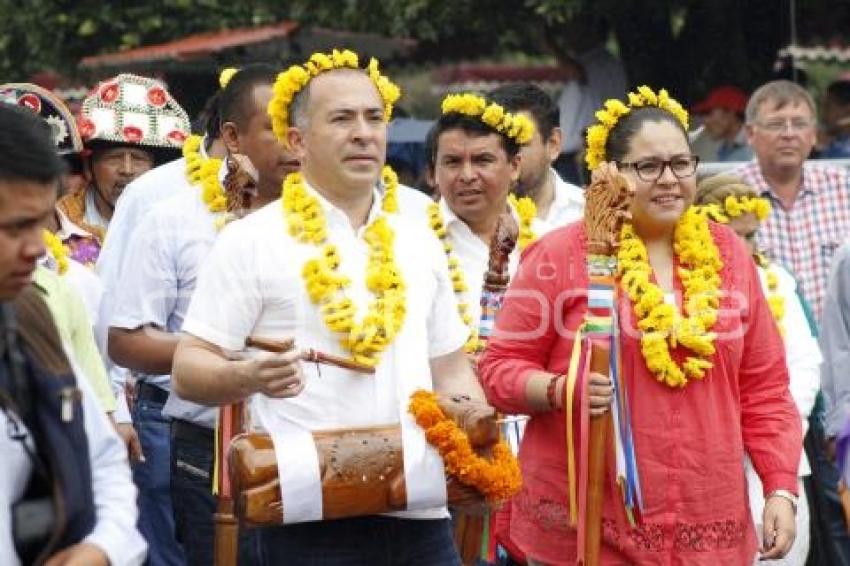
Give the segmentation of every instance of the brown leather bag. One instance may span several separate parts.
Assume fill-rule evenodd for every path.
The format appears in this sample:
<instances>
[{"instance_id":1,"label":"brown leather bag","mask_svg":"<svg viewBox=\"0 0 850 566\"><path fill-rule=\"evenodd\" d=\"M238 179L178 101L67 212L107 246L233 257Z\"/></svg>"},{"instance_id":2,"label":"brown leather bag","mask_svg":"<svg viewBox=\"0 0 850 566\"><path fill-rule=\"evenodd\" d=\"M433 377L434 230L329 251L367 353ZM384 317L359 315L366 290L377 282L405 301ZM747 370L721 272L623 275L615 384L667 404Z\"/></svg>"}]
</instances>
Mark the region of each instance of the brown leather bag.
<instances>
[{"instance_id":1,"label":"brown leather bag","mask_svg":"<svg viewBox=\"0 0 850 566\"><path fill-rule=\"evenodd\" d=\"M318 453L323 503L323 520L370 515L404 510L407 502L400 426L395 425L352 429L319 431L312 433ZM244 433L234 438L229 448L229 460L236 516L248 526L266 526L283 524L283 509L276 457L272 440L267 433ZM466 432L476 450L485 453L498 439L498 430L491 407L471 402L467 397L440 398L440 405ZM474 490L449 477L447 483L449 504L480 512L485 507L483 498Z\"/></svg>"}]
</instances>

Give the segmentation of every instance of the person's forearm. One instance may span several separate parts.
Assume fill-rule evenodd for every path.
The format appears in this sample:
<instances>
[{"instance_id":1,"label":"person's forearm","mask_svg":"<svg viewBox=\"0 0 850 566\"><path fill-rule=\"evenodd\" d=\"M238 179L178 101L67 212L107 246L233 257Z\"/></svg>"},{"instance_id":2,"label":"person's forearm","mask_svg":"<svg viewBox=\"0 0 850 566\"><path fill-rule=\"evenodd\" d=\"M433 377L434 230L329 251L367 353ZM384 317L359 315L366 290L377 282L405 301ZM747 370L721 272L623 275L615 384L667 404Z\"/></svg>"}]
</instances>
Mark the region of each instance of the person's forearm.
<instances>
[{"instance_id":1,"label":"person's forearm","mask_svg":"<svg viewBox=\"0 0 850 566\"><path fill-rule=\"evenodd\" d=\"M108 348L109 356L116 364L138 372L155 375L164 375L170 373L176 347L180 339L179 334L163 331L149 326L145 326L132 330L114 327L109 328Z\"/></svg>"},{"instance_id":2,"label":"person's forearm","mask_svg":"<svg viewBox=\"0 0 850 566\"><path fill-rule=\"evenodd\" d=\"M526 387L525 389L526 401L530 408L537 412L544 412L553 410L561 405L560 400L563 390L563 383L565 380L562 376L560 382L555 374L540 370L532 370L526 378ZM556 379L554 386L550 393L552 378Z\"/></svg>"},{"instance_id":3,"label":"person's forearm","mask_svg":"<svg viewBox=\"0 0 850 566\"><path fill-rule=\"evenodd\" d=\"M256 392L250 388L247 372L249 360L231 361L219 352L214 351L210 346L194 337L188 336L182 339L176 349L172 371L172 387L181 398L198 403L211 406L222 405L241 401Z\"/></svg>"},{"instance_id":4,"label":"person's forearm","mask_svg":"<svg viewBox=\"0 0 850 566\"><path fill-rule=\"evenodd\" d=\"M468 358L462 351L460 350L430 360L433 381L434 391L441 394L450 396L455 395L465 395L471 398L486 403L486 397Z\"/></svg>"}]
</instances>

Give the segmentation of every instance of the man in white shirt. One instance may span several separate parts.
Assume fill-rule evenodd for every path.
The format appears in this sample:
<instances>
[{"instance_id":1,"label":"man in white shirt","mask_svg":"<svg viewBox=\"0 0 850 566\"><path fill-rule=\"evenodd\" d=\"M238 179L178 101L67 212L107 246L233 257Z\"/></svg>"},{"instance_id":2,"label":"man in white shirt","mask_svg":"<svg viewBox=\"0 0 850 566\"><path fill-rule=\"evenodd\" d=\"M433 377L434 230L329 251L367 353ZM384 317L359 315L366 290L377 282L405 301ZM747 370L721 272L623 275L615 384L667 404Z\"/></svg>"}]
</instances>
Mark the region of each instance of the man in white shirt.
<instances>
[{"instance_id":1,"label":"man in white shirt","mask_svg":"<svg viewBox=\"0 0 850 566\"><path fill-rule=\"evenodd\" d=\"M522 187L523 174L534 189L523 192L520 198L530 199L543 193L548 197L544 202L548 213L554 212L553 183L539 189L557 175L550 168L543 153L541 137L536 126L530 140L524 144L484 122L481 115L472 116L444 107L444 112L428 134L429 157L428 168L429 181L439 193L441 198L438 204L432 205L431 226L443 244L459 305L467 319L471 337L466 346L467 353L478 354L484 347L477 337L489 328L488 323L482 324L482 301L484 278L489 266L493 235L501 216L509 209L522 230L524 206L508 207L508 196L513 186ZM524 427L520 418L503 425L504 436L516 454ZM522 249L530 243L522 237L508 258L508 274L512 277L517 269ZM552 228L536 216L530 224L532 240ZM515 111L506 103L515 99L502 89L503 97L484 100L484 104L497 103L510 112ZM527 152L532 144L538 145L531 154L531 164L526 163ZM506 543L496 530L493 535L500 544ZM556 157L560 145L560 139L553 148ZM530 120L534 121L530 112L521 112Z\"/></svg>"},{"instance_id":2,"label":"man in white shirt","mask_svg":"<svg viewBox=\"0 0 850 566\"><path fill-rule=\"evenodd\" d=\"M535 132L530 142L520 148L521 162L520 177L515 191L518 196L530 196L536 204L537 218L533 227L539 235L583 218L584 202L584 193L581 188L563 180L552 166L561 151L562 133L560 126L560 110L551 98L540 88L530 83L517 83L497 88L488 95L493 101L503 106L507 111L524 115L533 121Z\"/></svg>"},{"instance_id":3,"label":"man in white shirt","mask_svg":"<svg viewBox=\"0 0 850 566\"><path fill-rule=\"evenodd\" d=\"M408 398L415 388L435 389L445 394L462 394L483 402L482 391L461 348L467 331L458 317L442 252L428 233L400 217L382 212L381 194L375 189L386 154L386 98L363 69L333 67L311 75L304 71L293 101L271 103L277 109L276 128L301 160L302 175L290 175L284 198L227 227L217 240L201 272L183 329L187 334L176 350L172 376L179 395L211 405L250 399L253 423L269 432L278 447L285 441L286 449L276 449L286 526L261 529L262 549L270 563L308 563L321 553L324 564L459 564L448 525L443 465L407 412ZM321 481L311 431L381 425L400 425L404 439L404 469L408 511L394 514L315 522L322 519ZM340 260L330 268L348 281L341 293L353 304L355 325L378 307L375 288L376 280L366 280L367 264L378 263L403 280L405 306L401 326L396 309L379 324L379 333L393 338L377 350L366 348L370 336L331 329L304 285L304 263L319 261L334 248ZM304 347L346 357L364 355L376 365L373 377L340 369L301 365ZM251 352L234 362L250 334L275 339L295 338L296 348L281 354L257 355ZM389 237L388 255L376 256L376 246ZM317 240L299 240L308 229Z\"/></svg>"},{"instance_id":4,"label":"man in white shirt","mask_svg":"<svg viewBox=\"0 0 850 566\"><path fill-rule=\"evenodd\" d=\"M461 309L468 313L469 332L477 333L480 318L482 286L490 255L490 244L501 215L512 209L508 206L508 194L519 178L521 169L520 146L515 140L484 123L479 116L471 116L452 111L443 113L435 123L428 135L430 150L428 168L429 181L439 193L440 201L432 206L431 230L452 249L445 254L444 262L448 265L458 262L459 274L453 274L453 280L463 278L462 285L455 285L457 298ZM510 255L509 273L513 275L519 262L520 246L516 246ZM439 226L445 226L445 235L438 234Z\"/></svg>"},{"instance_id":5,"label":"man in white shirt","mask_svg":"<svg viewBox=\"0 0 850 566\"><path fill-rule=\"evenodd\" d=\"M202 195L202 187L196 185L191 192L182 192L155 205L144 217L135 232L127 253L133 260L133 269L124 270L117 292L117 305L111 321L110 351L117 362L137 372L169 378L173 356L199 271L218 233L217 219L221 214L210 210ZM157 487L165 494L170 492L178 542L182 543L188 565L213 564L215 498L213 494L214 428L218 410L186 401L171 391L161 411L161 422L170 422L170 482ZM258 196L252 204L253 211L279 198L283 177L297 167L297 162L274 138L266 109L272 96L272 86L278 70L268 65L256 64L241 68L219 94L220 129L207 133L217 138L221 135L228 153L245 155L259 169ZM147 466L159 455L147 452Z\"/></svg>"},{"instance_id":6,"label":"man in white shirt","mask_svg":"<svg viewBox=\"0 0 850 566\"><path fill-rule=\"evenodd\" d=\"M64 169L45 123L27 110L0 105L0 306L3 330L0 342L0 430L6 431L0 435L0 564L43 563L73 565L141 564L145 554L145 544L135 527L136 512L126 453L89 387L69 361L50 314L31 278L45 249L41 233L55 206L59 177Z\"/></svg>"}]
</instances>

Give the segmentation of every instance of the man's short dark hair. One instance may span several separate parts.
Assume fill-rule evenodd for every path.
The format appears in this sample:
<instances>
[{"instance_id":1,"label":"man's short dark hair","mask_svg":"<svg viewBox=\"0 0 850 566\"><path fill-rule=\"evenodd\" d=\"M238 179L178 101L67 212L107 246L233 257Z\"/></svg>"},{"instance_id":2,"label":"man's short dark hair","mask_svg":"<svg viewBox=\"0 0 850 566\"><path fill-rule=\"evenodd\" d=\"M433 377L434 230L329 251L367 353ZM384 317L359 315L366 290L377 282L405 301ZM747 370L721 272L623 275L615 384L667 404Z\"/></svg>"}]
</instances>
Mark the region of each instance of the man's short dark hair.
<instances>
[{"instance_id":1,"label":"man's short dark hair","mask_svg":"<svg viewBox=\"0 0 850 566\"><path fill-rule=\"evenodd\" d=\"M256 63L240 68L227 85L220 93L218 102L221 125L229 121L240 127L247 127L248 123L254 114L254 102L253 97L254 91L257 86L274 84L278 71L275 67L264 63Z\"/></svg>"},{"instance_id":2,"label":"man's short dark hair","mask_svg":"<svg viewBox=\"0 0 850 566\"><path fill-rule=\"evenodd\" d=\"M486 136L494 134L499 137L501 145L509 160L516 156L519 152L519 146L514 139L494 129L481 121L480 117L475 117L456 112L451 112L441 115L431 128L427 134L425 148L427 155L429 168L433 171L436 165L439 136L448 131L459 130L473 136Z\"/></svg>"},{"instance_id":3,"label":"man's short dark hair","mask_svg":"<svg viewBox=\"0 0 850 566\"><path fill-rule=\"evenodd\" d=\"M66 170L66 164L59 155L50 128L44 120L26 108L0 103L0 180L32 181L44 184L57 180Z\"/></svg>"},{"instance_id":4,"label":"man's short dark hair","mask_svg":"<svg viewBox=\"0 0 850 566\"><path fill-rule=\"evenodd\" d=\"M559 127L560 121L560 111L558 106L548 94L537 86L531 83L513 83L496 88L487 95L488 99L499 104L512 113L524 111L529 113L533 118L543 140L547 140L555 127Z\"/></svg>"}]
</instances>

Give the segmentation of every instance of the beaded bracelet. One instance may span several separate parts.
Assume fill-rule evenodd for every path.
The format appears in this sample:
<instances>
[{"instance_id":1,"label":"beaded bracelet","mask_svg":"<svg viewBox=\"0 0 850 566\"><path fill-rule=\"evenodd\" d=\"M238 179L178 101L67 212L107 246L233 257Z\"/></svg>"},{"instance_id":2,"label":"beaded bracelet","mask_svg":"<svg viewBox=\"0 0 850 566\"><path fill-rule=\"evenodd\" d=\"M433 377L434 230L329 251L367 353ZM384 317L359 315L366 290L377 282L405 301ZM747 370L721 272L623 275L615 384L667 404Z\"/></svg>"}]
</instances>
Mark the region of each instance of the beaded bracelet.
<instances>
[{"instance_id":1,"label":"beaded bracelet","mask_svg":"<svg viewBox=\"0 0 850 566\"><path fill-rule=\"evenodd\" d=\"M556 387L560 374L556 374L551 377L549 382L547 386L546 392L547 400L549 404L551 410L555 410L557 408L556 397Z\"/></svg>"}]
</instances>

